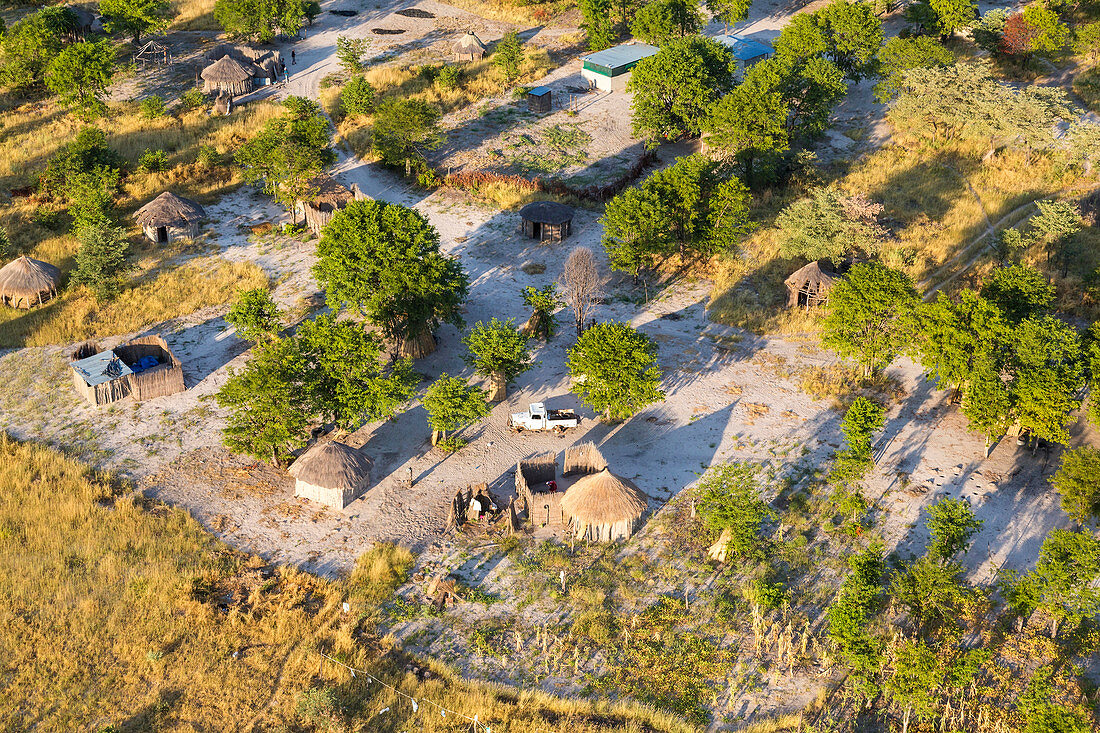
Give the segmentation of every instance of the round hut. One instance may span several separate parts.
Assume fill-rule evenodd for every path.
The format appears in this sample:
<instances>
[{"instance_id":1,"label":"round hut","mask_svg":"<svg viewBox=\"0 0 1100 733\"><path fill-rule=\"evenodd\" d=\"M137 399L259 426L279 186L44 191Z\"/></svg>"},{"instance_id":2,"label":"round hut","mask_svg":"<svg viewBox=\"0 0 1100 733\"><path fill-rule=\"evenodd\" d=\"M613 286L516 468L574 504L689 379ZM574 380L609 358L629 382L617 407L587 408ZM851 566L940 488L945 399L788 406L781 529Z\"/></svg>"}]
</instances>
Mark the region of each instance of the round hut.
<instances>
[{"instance_id":1,"label":"round hut","mask_svg":"<svg viewBox=\"0 0 1100 733\"><path fill-rule=\"evenodd\" d=\"M295 496L319 502L337 509L342 509L362 495L369 486L371 461L359 451L339 442L332 441L312 448L295 461L288 471L296 479Z\"/></svg>"},{"instance_id":2,"label":"round hut","mask_svg":"<svg viewBox=\"0 0 1100 733\"><path fill-rule=\"evenodd\" d=\"M598 472L586 475L570 487L561 500L560 506L564 517L570 522L570 530L575 537L598 541L610 541L629 537L637 527L647 508L647 497L632 483L611 473L609 469L605 468Z\"/></svg>"},{"instance_id":3,"label":"round hut","mask_svg":"<svg viewBox=\"0 0 1100 733\"><path fill-rule=\"evenodd\" d=\"M538 201L527 204L520 211L523 232L526 236L543 241L562 241L570 235L574 213L572 208L563 204L552 201Z\"/></svg>"},{"instance_id":4,"label":"round hut","mask_svg":"<svg viewBox=\"0 0 1100 733\"><path fill-rule=\"evenodd\" d=\"M223 91L230 95L241 95L249 93L253 87L254 71L245 66L230 55L225 55L202 70L201 77L204 82L203 93L219 92Z\"/></svg>"},{"instance_id":5,"label":"round hut","mask_svg":"<svg viewBox=\"0 0 1100 733\"><path fill-rule=\"evenodd\" d=\"M483 59L486 54L486 47L482 41L472 32L467 32L453 47L455 62L470 62Z\"/></svg>"},{"instance_id":6,"label":"round hut","mask_svg":"<svg viewBox=\"0 0 1100 733\"><path fill-rule=\"evenodd\" d=\"M166 191L139 209L134 216L134 220L141 226L147 238L154 242L166 243L179 238L192 239L198 236L200 223L206 216L204 209L195 202Z\"/></svg>"},{"instance_id":7,"label":"round hut","mask_svg":"<svg viewBox=\"0 0 1100 733\"><path fill-rule=\"evenodd\" d=\"M0 268L0 303L16 308L28 309L34 306L40 305L56 296L60 280L60 269L54 265L27 257L22 256Z\"/></svg>"},{"instance_id":8,"label":"round hut","mask_svg":"<svg viewBox=\"0 0 1100 733\"><path fill-rule=\"evenodd\" d=\"M785 280L785 284L788 290L788 307L808 307L826 304L828 300L828 293L835 281L840 276L828 261L814 261L796 271Z\"/></svg>"}]
</instances>

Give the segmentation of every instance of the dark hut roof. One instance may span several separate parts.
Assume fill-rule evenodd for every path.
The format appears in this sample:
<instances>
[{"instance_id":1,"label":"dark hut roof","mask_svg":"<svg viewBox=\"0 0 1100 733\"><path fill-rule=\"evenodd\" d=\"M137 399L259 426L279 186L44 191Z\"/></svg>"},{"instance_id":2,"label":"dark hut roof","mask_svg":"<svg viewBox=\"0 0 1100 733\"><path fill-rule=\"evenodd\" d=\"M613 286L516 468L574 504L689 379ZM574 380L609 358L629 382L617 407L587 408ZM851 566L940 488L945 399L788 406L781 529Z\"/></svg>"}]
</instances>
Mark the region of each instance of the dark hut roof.
<instances>
[{"instance_id":1,"label":"dark hut roof","mask_svg":"<svg viewBox=\"0 0 1100 733\"><path fill-rule=\"evenodd\" d=\"M830 287L839 275L826 263L816 261L808 264L791 274L785 281L785 285L794 289L801 289L808 284L818 288L822 286Z\"/></svg>"},{"instance_id":2,"label":"dark hut roof","mask_svg":"<svg viewBox=\"0 0 1100 733\"><path fill-rule=\"evenodd\" d=\"M453 50L457 53L485 53L486 47L482 41L472 32L467 32L454 46Z\"/></svg>"},{"instance_id":3,"label":"dark hut roof","mask_svg":"<svg viewBox=\"0 0 1100 733\"><path fill-rule=\"evenodd\" d=\"M191 223L199 221L207 215L201 206L195 202L166 191L142 207L135 213L134 218L139 225L156 227L163 226L185 226Z\"/></svg>"},{"instance_id":4,"label":"dark hut roof","mask_svg":"<svg viewBox=\"0 0 1100 733\"><path fill-rule=\"evenodd\" d=\"M54 265L24 256L20 256L0 269L0 298L16 301L23 299L28 302L39 300L41 296L50 295L56 292L60 279L60 269Z\"/></svg>"},{"instance_id":5,"label":"dark hut roof","mask_svg":"<svg viewBox=\"0 0 1100 733\"><path fill-rule=\"evenodd\" d=\"M355 199L354 193L350 190L332 178L326 175L319 175L310 180L309 184L311 188L315 187L319 189L318 194L309 202L313 207L325 211L334 211L342 208Z\"/></svg>"},{"instance_id":6,"label":"dark hut roof","mask_svg":"<svg viewBox=\"0 0 1100 733\"><path fill-rule=\"evenodd\" d=\"M253 78L254 74L253 70L245 66L230 55L226 55L202 70L201 77L206 81L218 84L237 84L242 83Z\"/></svg>"},{"instance_id":7,"label":"dark hut roof","mask_svg":"<svg viewBox=\"0 0 1100 733\"><path fill-rule=\"evenodd\" d=\"M605 468L600 472L588 475L580 479L567 490L561 501L561 507L565 514L583 524L592 525L614 524L624 520L634 520L642 516L647 507L646 497L632 482L612 474L609 469Z\"/></svg>"},{"instance_id":8,"label":"dark hut roof","mask_svg":"<svg viewBox=\"0 0 1100 733\"><path fill-rule=\"evenodd\" d=\"M359 486L368 478L372 464L368 458L358 451L343 443L333 441L310 449L297 460L289 469L289 473L300 481L324 488L344 490L353 489Z\"/></svg>"},{"instance_id":9,"label":"dark hut roof","mask_svg":"<svg viewBox=\"0 0 1100 733\"><path fill-rule=\"evenodd\" d=\"M573 209L566 205L552 201L536 201L528 204L521 209L519 213L524 220L530 221L542 224L559 225L572 220L574 215Z\"/></svg>"}]
</instances>

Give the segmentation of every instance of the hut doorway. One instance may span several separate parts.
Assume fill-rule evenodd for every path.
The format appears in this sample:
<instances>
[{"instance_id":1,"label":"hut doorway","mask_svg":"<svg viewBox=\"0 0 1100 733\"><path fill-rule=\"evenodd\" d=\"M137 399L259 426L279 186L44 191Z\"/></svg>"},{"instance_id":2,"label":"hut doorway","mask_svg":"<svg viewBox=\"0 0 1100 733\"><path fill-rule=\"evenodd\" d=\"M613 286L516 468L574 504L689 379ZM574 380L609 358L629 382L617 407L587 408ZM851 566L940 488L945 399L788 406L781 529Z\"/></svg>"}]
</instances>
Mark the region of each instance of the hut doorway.
<instances>
[{"instance_id":1,"label":"hut doorway","mask_svg":"<svg viewBox=\"0 0 1100 733\"><path fill-rule=\"evenodd\" d=\"M168 232L166 226L161 226L156 228L156 243L168 243Z\"/></svg>"}]
</instances>

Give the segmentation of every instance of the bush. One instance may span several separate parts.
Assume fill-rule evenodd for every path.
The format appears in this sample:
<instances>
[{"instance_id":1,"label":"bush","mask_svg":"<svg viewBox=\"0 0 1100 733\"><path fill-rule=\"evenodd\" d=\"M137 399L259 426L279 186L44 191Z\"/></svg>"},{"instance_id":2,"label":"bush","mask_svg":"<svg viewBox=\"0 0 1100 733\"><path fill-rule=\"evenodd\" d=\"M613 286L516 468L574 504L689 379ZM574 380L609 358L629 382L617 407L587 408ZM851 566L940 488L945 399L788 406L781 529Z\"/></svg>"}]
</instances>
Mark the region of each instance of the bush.
<instances>
[{"instance_id":1,"label":"bush","mask_svg":"<svg viewBox=\"0 0 1100 733\"><path fill-rule=\"evenodd\" d=\"M758 469L749 463L733 463L714 468L704 476L699 486L698 512L705 525L713 530L720 532L729 531L728 549L735 555L742 558L751 556L759 551L761 546L760 534L764 521L775 516L774 512L759 496L757 485L758 481Z\"/></svg>"},{"instance_id":2,"label":"bush","mask_svg":"<svg viewBox=\"0 0 1100 733\"><path fill-rule=\"evenodd\" d=\"M363 76L359 75L352 78L343 89L340 96L345 115L352 116L368 114L374 110L375 96L375 91L373 87Z\"/></svg>"},{"instance_id":3,"label":"bush","mask_svg":"<svg viewBox=\"0 0 1100 733\"><path fill-rule=\"evenodd\" d=\"M139 106L141 117L145 119L154 119L162 117L166 114L166 109L164 101L160 96L155 95L151 95L140 102Z\"/></svg>"},{"instance_id":4,"label":"bush","mask_svg":"<svg viewBox=\"0 0 1100 733\"><path fill-rule=\"evenodd\" d=\"M200 165L207 168L211 168L215 167L221 163L221 157L214 146L206 144L199 146L196 159Z\"/></svg>"},{"instance_id":5,"label":"bush","mask_svg":"<svg viewBox=\"0 0 1100 733\"><path fill-rule=\"evenodd\" d=\"M338 713L338 705L334 691L330 686L303 691L298 701L297 708L297 715L306 722L316 725L328 725L336 720Z\"/></svg>"},{"instance_id":6,"label":"bush","mask_svg":"<svg viewBox=\"0 0 1100 733\"><path fill-rule=\"evenodd\" d=\"M453 89L461 86L462 76L462 71L459 67L451 65L444 65L439 71L434 82L442 89Z\"/></svg>"},{"instance_id":7,"label":"bush","mask_svg":"<svg viewBox=\"0 0 1100 733\"><path fill-rule=\"evenodd\" d=\"M142 170L149 173L163 171L168 168L168 157L166 152L162 150L147 150L140 157L138 163L138 167Z\"/></svg>"},{"instance_id":8,"label":"bush","mask_svg":"<svg viewBox=\"0 0 1100 733\"><path fill-rule=\"evenodd\" d=\"M180 108L184 111L189 111L201 107L205 101L205 96L201 90L197 88L192 88L182 93L179 99Z\"/></svg>"}]
</instances>

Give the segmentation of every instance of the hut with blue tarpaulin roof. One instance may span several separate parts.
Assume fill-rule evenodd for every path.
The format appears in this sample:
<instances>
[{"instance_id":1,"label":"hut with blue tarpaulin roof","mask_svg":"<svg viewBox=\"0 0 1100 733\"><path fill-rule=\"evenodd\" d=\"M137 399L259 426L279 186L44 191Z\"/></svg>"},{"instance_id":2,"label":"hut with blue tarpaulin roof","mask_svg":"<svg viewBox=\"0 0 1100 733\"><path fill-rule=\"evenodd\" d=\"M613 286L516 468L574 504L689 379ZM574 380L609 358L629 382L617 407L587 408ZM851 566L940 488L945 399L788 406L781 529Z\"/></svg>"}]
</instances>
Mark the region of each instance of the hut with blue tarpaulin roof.
<instances>
[{"instance_id":1,"label":"hut with blue tarpaulin roof","mask_svg":"<svg viewBox=\"0 0 1100 733\"><path fill-rule=\"evenodd\" d=\"M582 66L581 75L592 86L604 91L624 91L632 70L638 62L660 52L657 47L643 43L629 43L596 52L582 57Z\"/></svg>"},{"instance_id":2,"label":"hut with blue tarpaulin roof","mask_svg":"<svg viewBox=\"0 0 1100 733\"><path fill-rule=\"evenodd\" d=\"M772 57L775 50L768 44L743 36L731 34L724 34L715 37L714 40L728 49L736 60L741 72L754 64Z\"/></svg>"},{"instance_id":3,"label":"hut with blue tarpaulin roof","mask_svg":"<svg viewBox=\"0 0 1100 733\"><path fill-rule=\"evenodd\" d=\"M177 393L185 390L181 363L171 351L164 339L157 335L137 339L115 348L101 351L91 342L83 344L73 353L71 363L75 390L93 405L109 404L128 397L140 401Z\"/></svg>"}]
</instances>

